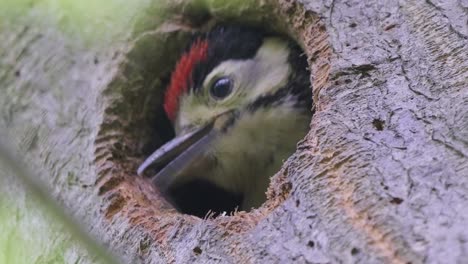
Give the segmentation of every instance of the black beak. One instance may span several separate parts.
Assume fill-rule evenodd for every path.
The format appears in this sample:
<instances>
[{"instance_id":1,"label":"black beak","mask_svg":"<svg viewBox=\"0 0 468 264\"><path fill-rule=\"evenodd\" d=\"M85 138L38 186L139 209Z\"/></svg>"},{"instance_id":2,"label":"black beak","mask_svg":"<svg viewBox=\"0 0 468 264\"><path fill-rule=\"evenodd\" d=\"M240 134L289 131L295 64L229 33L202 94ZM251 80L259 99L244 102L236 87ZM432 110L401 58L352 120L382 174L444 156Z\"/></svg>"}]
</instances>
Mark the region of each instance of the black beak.
<instances>
[{"instance_id":1,"label":"black beak","mask_svg":"<svg viewBox=\"0 0 468 264\"><path fill-rule=\"evenodd\" d=\"M158 168L162 168L157 174L152 177L153 182L163 194L168 192L168 189L177 182L184 181L201 174L215 164L216 160L210 153L210 149L213 143L219 136L223 132L234 123L237 115L235 111L227 111L217 116L204 126L197 128L185 134L179 136L166 143L147 158L140 166L137 171L138 175L142 175L150 166L155 166Z\"/></svg>"}]
</instances>

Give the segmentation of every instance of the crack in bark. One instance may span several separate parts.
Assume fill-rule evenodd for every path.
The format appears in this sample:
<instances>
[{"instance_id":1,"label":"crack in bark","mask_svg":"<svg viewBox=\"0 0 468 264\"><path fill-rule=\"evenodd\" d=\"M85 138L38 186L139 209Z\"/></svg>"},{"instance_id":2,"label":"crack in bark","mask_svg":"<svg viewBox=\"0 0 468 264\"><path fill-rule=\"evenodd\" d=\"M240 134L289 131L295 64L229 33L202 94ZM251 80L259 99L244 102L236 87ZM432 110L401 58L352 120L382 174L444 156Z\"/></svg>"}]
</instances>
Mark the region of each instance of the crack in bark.
<instances>
[{"instance_id":1,"label":"crack in bark","mask_svg":"<svg viewBox=\"0 0 468 264\"><path fill-rule=\"evenodd\" d=\"M449 144L447 141L440 139L436 138L434 135L434 130L431 135L431 138L433 141L438 143L450 150L454 152L454 153L462 158L467 158L467 155L464 154L462 150L457 149L453 144Z\"/></svg>"},{"instance_id":2,"label":"crack in bark","mask_svg":"<svg viewBox=\"0 0 468 264\"><path fill-rule=\"evenodd\" d=\"M425 0L426 3L431 6L438 11L439 11L439 14L444 17L447 21L450 21L449 17L442 11L445 10L435 4L430 0ZM468 36L467 36L455 29L451 23L447 23L449 28L453 33L457 34L460 38L464 39L468 39Z\"/></svg>"}]
</instances>

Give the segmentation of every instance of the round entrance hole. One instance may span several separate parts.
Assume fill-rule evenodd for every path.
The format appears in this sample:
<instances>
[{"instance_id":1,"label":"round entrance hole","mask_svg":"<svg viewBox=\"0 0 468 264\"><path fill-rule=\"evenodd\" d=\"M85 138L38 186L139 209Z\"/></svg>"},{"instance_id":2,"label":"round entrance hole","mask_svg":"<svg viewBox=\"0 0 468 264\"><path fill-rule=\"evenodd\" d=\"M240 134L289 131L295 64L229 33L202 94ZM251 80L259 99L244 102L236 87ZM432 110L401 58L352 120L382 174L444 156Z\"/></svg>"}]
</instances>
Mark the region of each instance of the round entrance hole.
<instances>
[{"instance_id":1,"label":"round entrance hole","mask_svg":"<svg viewBox=\"0 0 468 264\"><path fill-rule=\"evenodd\" d=\"M109 88L114 95L107 110L101 136L108 145L110 136L114 139L110 149L113 163L119 166L114 167L111 174L112 180L106 182L103 192L116 186L122 181L128 180L133 181L132 177L137 178L136 171L139 164L154 151L175 136L173 124L167 116L163 108L164 93L171 81L171 73L174 69L179 58L183 54L194 33L209 31L220 24L227 25L237 25L236 21L229 22L221 21L214 21L206 14L184 19L184 24L172 23L166 23L157 29L144 32L137 37L129 49L120 79L116 80ZM210 211L216 214L225 212L229 214L239 209L245 198L244 193L229 191L219 186L216 182L200 177L195 177L191 180L170 187L162 194L158 185L151 185L151 178L162 169L157 167L145 171L143 180L152 188L157 195L151 196L150 200L164 198L181 212L202 217L206 216ZM309 82L309 77L307 57L295 44L298 53L292 67L294 71L306 71L302 80ZM282 29L275 32L270 28L262 28L261 30L275 36L292 41L288 33L290 29L282 30L287 27L276 21L272 28ZM291 151L280 160L285 159L294 152L297 141L306 135L306 131L295 141ZM259 22L249 22L244 27L253 27L258 28ZM308 96L312 99L310 83L300 88L309 90ZM271 176L280 169L281 164L267 175ZM269 182L268 177L268 183L260 192L266 193ZM304 123L306 128L310 120L310 116ZM266 100L261 103L267 105Z\"/></svg>"},{"instance_id":2,"label":"round entrance hole","mask_svg":"<svg viewBox=\"0 0 468 264\"><path fill-rule=\"evenodd\" d=\"M141 175L155 164L156 170L148 174L155 186L182 213L204 216L210 212L217 214L224 212L231 213L237 209L246 210L259 206L266 200L266 191L270 181L269 177L279 170L283 161L294 152L297 142L306 135L312 114L312 97L307 60L299 46L287 37L258 28L225 24L215 26L195 36L183 53L173 71L163 99L165 114L174 127L176 137L149 156L138 170Z\"/></svg>"}]
</instances>

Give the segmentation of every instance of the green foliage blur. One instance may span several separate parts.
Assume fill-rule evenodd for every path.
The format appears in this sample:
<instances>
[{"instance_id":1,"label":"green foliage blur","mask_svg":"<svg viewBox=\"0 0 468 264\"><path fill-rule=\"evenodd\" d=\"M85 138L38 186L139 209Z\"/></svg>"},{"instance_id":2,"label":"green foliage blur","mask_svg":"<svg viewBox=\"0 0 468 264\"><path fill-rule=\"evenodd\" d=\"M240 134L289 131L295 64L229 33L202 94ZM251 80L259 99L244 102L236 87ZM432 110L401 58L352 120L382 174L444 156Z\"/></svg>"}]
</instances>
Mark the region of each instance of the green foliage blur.
<instances>
[{"instance_id":1,"label":"green foliage blur","mask_svg":"<svg viewBox=\"0 0 468 264\"><path fill-rule=\"evenodd\" d=\"M2 170L0 176L0 263L4 264L57 263L97 263L87 256L88 254L77 241L58 218L52 216L41 202L37 200L35 196L28 191L27 187L17 182L10 176L5 175L6 171Z\"/></svg>"},{"instance_id":2,"label":"green foliage blur","mask_svg":"<svg viewBox=\"0 0 468 264\"><path fill-rule=\"evenodd\" d=\"M121 0L108 0L104 1L84 0L0 0L0 30L8 30L9 24L26 21L25 26L30 21L34 21L34 23L43 23L46 25L59 28L64 33L68 34L67 37L71 37L79 41L85 41L89 45L95 46L101 44L104 46L108 43L102 40L112 41L122 35L122 32L128 31L130 23L149 1L144 0L135 0L131 1ZM151 2L153 6L158 1Z\"/></svg>"}]
</instances>

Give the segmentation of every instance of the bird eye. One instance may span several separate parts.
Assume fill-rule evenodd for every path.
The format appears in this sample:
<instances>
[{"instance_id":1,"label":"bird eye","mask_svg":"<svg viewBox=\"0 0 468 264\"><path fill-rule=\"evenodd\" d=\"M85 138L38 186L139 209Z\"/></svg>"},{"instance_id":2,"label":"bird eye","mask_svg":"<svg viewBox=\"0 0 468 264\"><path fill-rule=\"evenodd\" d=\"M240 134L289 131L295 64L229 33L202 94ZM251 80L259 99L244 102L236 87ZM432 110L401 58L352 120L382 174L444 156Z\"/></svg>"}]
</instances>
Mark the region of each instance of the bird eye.
<instances>
[{"instance_id":1,"label":"bird eye","mask_svg":"<svg viewBox=\"0 0 468 264\"><path fill-rule=\"evenodd\" d=\"M222 99L228 96L231 92L232 91L233 83L232 79L231 79L227 77L221 77L214 82L211 87L210 90L211 95L216 99Z\"/></svg>"}]
</instances>

